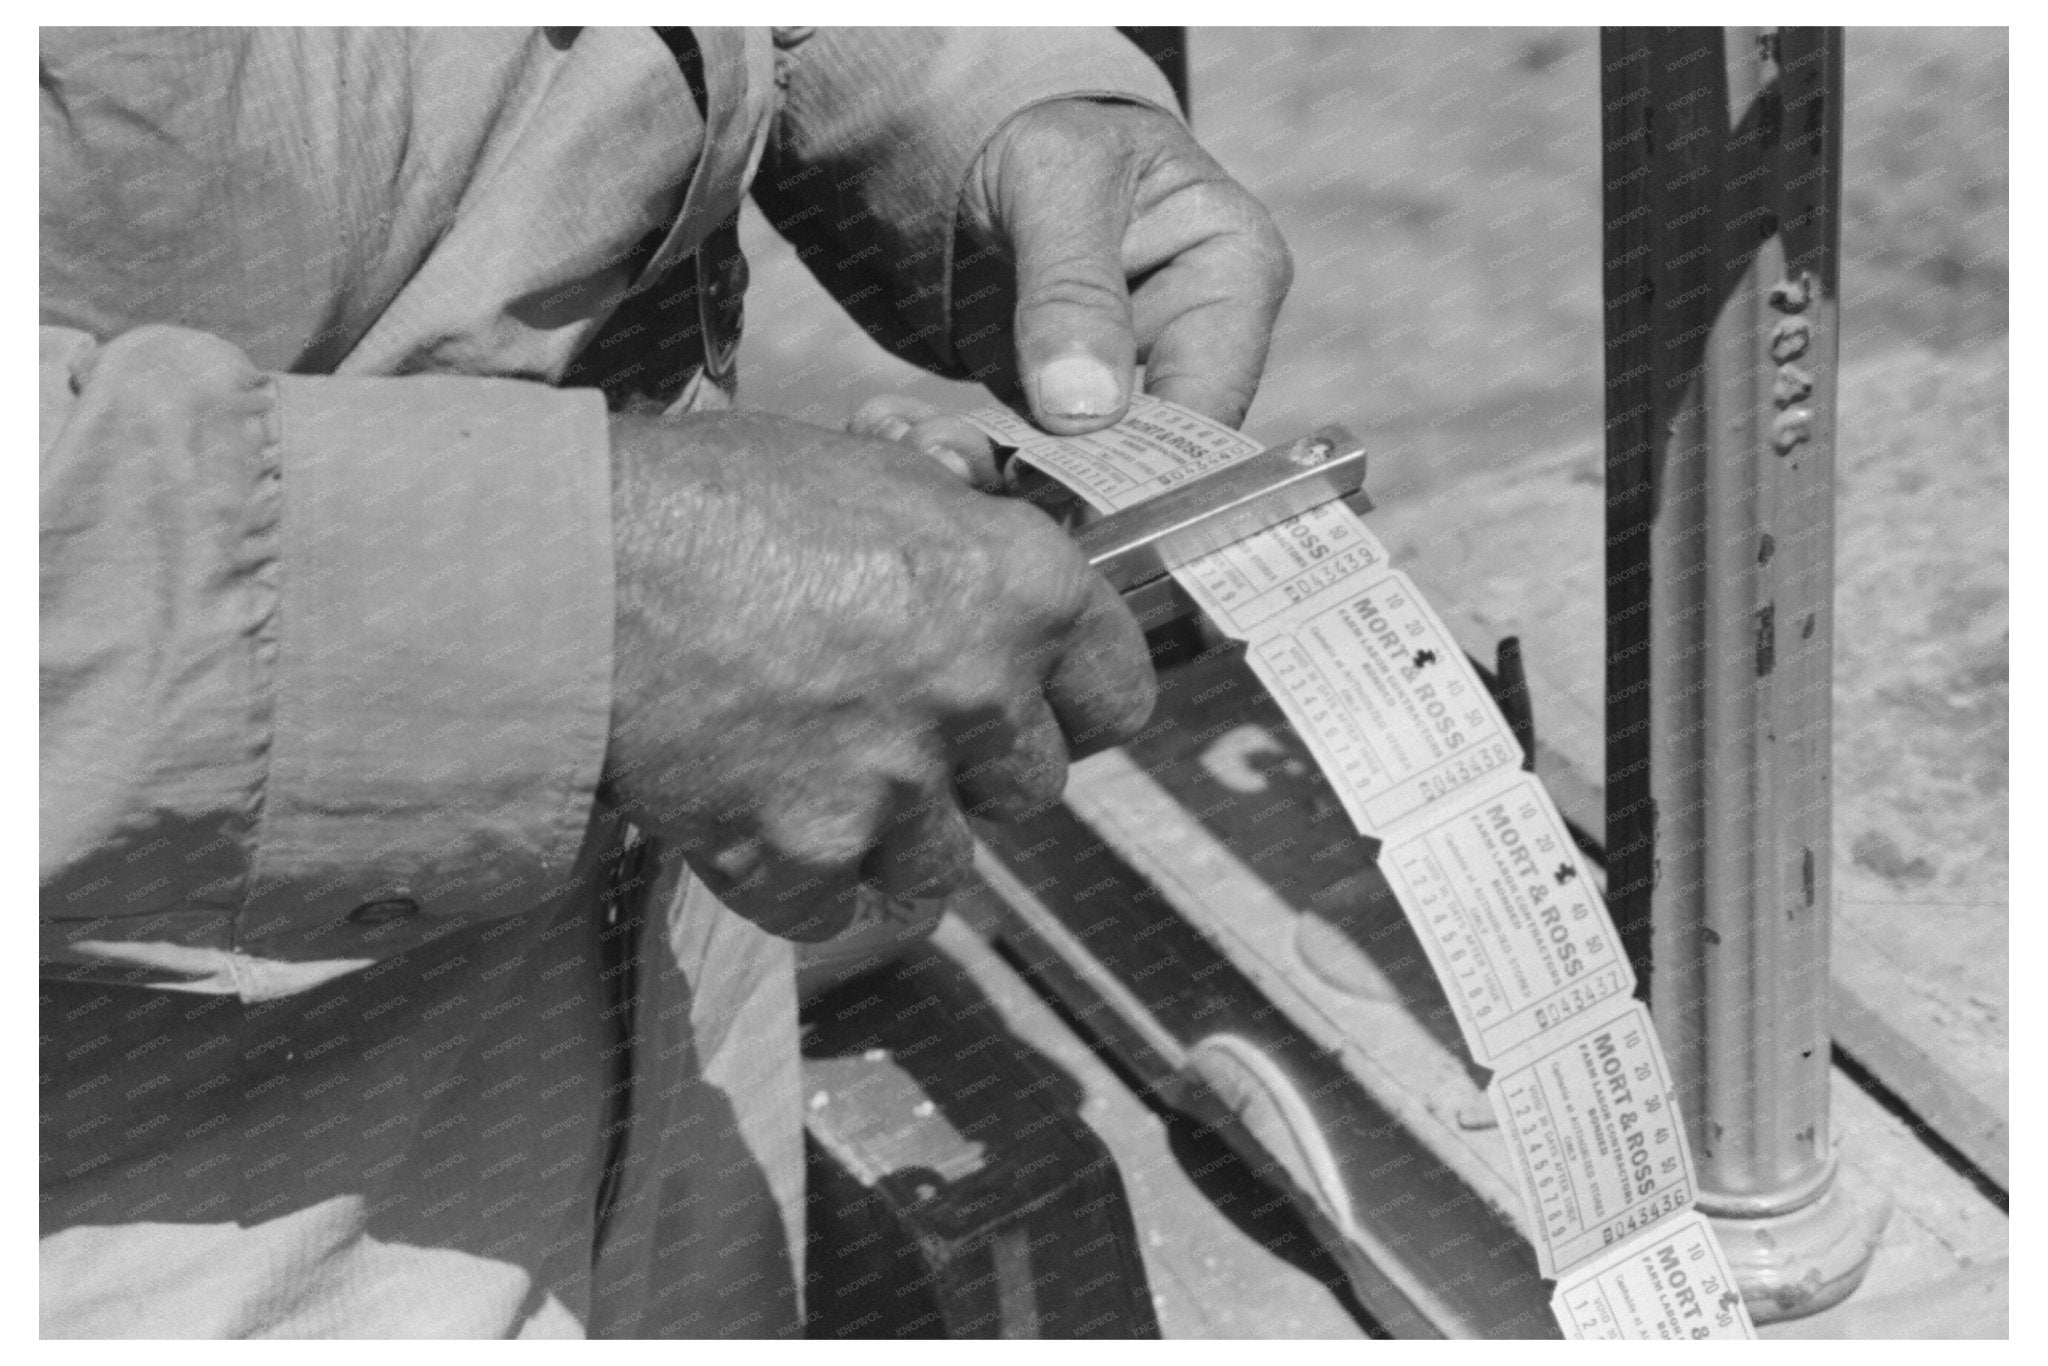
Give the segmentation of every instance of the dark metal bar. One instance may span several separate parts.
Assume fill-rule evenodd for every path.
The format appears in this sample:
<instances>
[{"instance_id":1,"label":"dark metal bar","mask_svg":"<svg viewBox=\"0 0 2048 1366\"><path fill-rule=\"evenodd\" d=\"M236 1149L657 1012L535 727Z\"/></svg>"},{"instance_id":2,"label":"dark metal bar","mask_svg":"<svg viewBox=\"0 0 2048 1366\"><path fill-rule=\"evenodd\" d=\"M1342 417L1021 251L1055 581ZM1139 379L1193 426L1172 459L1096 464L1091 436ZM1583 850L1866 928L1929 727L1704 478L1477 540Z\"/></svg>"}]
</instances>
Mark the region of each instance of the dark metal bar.
<instances>
[{"instance_id":1,"label":"dark metal bar","mask_svg":"<svg viewBox=\"0 0 2048 1366\"><path fill-rule=\"evenodd\" d=\"M1176 95L1183 115L1191 113L1186 27L1172 26L1122 27L1118 30L1146 53L1165 75Z\"/></svg>"},{"instance_id":2,"label":"dark metal bar","mask_svg":"<svg viewBox=\"0 0 2048 1366\"><path fill-rule=\"evenodd\" d=\"M1606 232L1608 529L1608 894L1668 1052L1700 1169L1701 1207L1713 1215L1758 1320L1809 1314L1840 1300L1861 1280L1889 1210L1838 1182L1829 1127L1828 967L1834 435L1842 77L1840 29L1605 29L1602 86Z\"/></svg>"}]
</instances>

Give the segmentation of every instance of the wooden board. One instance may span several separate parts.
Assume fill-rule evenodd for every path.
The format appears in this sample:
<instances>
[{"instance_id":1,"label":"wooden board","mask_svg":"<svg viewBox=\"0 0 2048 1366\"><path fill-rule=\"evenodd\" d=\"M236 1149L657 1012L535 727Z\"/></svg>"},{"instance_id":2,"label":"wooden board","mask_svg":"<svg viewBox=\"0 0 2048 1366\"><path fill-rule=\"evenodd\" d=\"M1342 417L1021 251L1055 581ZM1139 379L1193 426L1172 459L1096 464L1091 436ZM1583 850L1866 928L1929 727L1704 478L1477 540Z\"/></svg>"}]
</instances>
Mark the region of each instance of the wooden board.
<instances>
[{"instance_id":1,"label":"wooden board","mask_svg":"<svg viewBox=\"0 0 2048 1366\"><path fill-rule=\"evenodd\" d=\"M1188 1135L1171 1131L980 935L956 918L948 918L934 935L934 944L976 984L1005 1028L1072 1083L1079 1114L1115 1156L1135 1225L1162 1335L1169 1339L1255 1338L1358 1339L1368 1334L1349 1307L1338 1269L1314 1254L1300 1225L1264 1212L1245 1190L1216 1191L1227 1164L1209 1147L1196 1162L1184 1158L1191 1150Z\"/></svg>"},{"instance_id":2,"label":"wooden board","mask_svg":"<svg viewBox=\"0 0 2048 1366\"><path fill-rule=\"evenodd\" d=\"M1048 901L1066 898L1066 919L1126 981L1148 982L1157 969L1142 949L1159 950L1181 931L1159 926L1164 907L1124 912L1159 899L1323 1047L1474 1201L1497 1207L1513 1205L1498 1134L1492 1131L1439 987L1374 869L1372 844L1353 834L1335 798L1242 659L1227 650L1169 672L1158 721L1131 748L1077 764L1065 804L1085 829L1061 832L1030 826L996 842L1016 846L1018 877ZM1988 1330L1997 1317L1985 1276L2003 1260L2006 1217L1849 1080L1837 1075L1834 1128L1848 1179L1890 1191L1900 1209L1858 1307L1898 1299L1881 1322L1931 1336ZM1976 1310L1951 1318L1939 1299L1910 1301L1923 1287L1951 1282ZM1164 1018L1216 1009L1167 994ZM1854 1332L1860 1318L1825 1321Z\"/></svg>"},{"instance_id":3,"label":"wooden board","mask_svg":"<svg viewBox=\"0 0 2048 1366\"><path fill-rule=\"evenodd\" d=\"M1018 955L1033 982L1056 995L1091 1035L1110 1044L1142 1089L1214 1128L1308 1219L1375 1319L1397 1336L1541 1336L1554 1333L1495 1135L1444 1141L1486 1108L1463 1061L1418 1022L1436 1017L1456 1036L1440 994L1433 1009L1403 1010L1398 993L1372 1001L1301 980L1291 945L1218 932L1226 921L1271 928L1291 914L1257 874L1234 869L1231 856L1121 755L1091 759L1069 784L1069 797L1093 813L1115 806L1144 828L1105 834L1064 806L1019 827L986 832L997 855L980 863L998 906L984 923ZM1399 1075L1378 1055L1399 1036L1396 1052L1428 1075ZM1159 868L1184 856L1178 876L1160 877ZM1412 956L1389 943L1386 963Z\"/></svg>"}]
</instances>

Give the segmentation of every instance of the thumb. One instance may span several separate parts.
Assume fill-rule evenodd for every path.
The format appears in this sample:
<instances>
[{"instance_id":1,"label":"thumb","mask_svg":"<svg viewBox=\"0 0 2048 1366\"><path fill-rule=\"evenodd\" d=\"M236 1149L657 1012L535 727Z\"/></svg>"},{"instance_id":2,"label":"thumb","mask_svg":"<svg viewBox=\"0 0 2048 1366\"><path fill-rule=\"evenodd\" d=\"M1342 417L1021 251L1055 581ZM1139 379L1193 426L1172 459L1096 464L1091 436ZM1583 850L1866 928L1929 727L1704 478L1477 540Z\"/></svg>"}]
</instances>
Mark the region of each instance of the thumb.
<instances>
[{"instance_id":1,"label":"thumb","mask_svg":"<svg viewBox=\"0 0 2048 1366\"><path fill-rule=\"evenodd\" d=\"M1045 140L1020 140L1005 158L998 192L999 218L1015 259L1018 301L1015 322L1017 369L1034 418L1044 429L1059 434L1076 434L1109 426L1122 417L1131 392L1136 346L1122 254L1132 195L1118 157L1108 147L1050 146Z\"/></svg>"}]
</instances>

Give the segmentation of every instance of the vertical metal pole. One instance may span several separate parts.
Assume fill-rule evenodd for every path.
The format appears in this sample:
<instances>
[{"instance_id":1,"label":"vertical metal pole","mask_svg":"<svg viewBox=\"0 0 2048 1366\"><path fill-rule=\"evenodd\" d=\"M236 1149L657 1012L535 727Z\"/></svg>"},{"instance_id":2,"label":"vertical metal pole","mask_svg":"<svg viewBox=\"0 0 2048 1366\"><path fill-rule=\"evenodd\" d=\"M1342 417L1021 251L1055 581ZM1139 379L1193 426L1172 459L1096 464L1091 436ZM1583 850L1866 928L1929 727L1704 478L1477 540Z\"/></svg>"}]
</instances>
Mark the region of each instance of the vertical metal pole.
<instances>
[{"instance_id":1,"label":"vertical metal pole","mask_svg":"<svg viewBox=\"0 0 2048 1366\"><path fill-rule=\"evenodd\" d=\"M1602 87L1606 233L1608 530L1608 840L1610 895L1675 1071L1700 1173L1700 1207L1715 1218L1755 1317L1765 1320L1808 1314L1842 1299L1863 1277L1889 1211L1882 1198L1839 1182L1829 1127L1828 989L1834 409L1837 347L1842 62L1841 29L1605 29Z\"/></svg>"},{"instance_id":2,"label":"vertical metal pole","mask_svg":"<svg viewBox=\"0 0 2048 1366\"><path fill-rule=\"evenodd\" d=\"M1149 27L1122 27L1118 30L1145 52L1166 77L1174 91L1184 116L1191 114L1187 44L1188 29L1183 26L1153 26Z\"/></svg>"}]
</instances>

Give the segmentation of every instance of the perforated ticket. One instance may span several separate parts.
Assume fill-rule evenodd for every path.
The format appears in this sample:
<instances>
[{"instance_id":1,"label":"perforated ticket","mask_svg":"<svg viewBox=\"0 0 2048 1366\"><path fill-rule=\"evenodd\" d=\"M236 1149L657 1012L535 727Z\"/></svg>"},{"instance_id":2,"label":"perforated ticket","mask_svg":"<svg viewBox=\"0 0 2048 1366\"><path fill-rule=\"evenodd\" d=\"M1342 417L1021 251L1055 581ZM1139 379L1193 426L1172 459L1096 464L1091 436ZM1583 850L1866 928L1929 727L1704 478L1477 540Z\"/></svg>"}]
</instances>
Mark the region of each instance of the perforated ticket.
<instances>
[{"instance_id":1,"label":"perforated ticket","mask_svg":"<svg viewBox=\"0 0 2048 1366\"><path fill-rule=\"evenodd\" d=\"M979 410L968 416L985 430L1016 449L1015 459L1057 479L1101 512L1114 512L1144 502L1171 487L1258 454L1261 444L1203 416L1142 393L1133 398L1126 417L1113 428L1080 436L1054 437L1037 431L1000 408Z\"/></svg>"},{"instance_id":2,"label":"perforated ticket","mask_svg":"<svg viewBox=\"0 0 2048 1366\"><path fill-rule=\"evenodd\" d=\"M1537 779L1521 770L1523 751L1444 623L1348 507L1332 502L1174 570L1176 579L1221 630L1247 643L1247 660L1307 745L1359 831L1382 840L1379 867L1427 950L1473 1058L1495 1071L1487 1093L1515 1162L1542 1274L1560 1281L1550 1305L1567 1337L1649 1339L1755 1336L1709 1223L1692 1211L1696 1181L1665 1059L1613 925L1558 811ZM1118 428L1086 438L1046 438L1008 414L976 414L986 429L1099 513L1117 511L1262 449L1257 443L1159 400L1142 399Z\"/></svg>"},{"instance_id":3,"label":"perforated ticket","mask_svg":"<svg viewBox=\"0 0 2048 1366\"><path fill-rule=\"evenodd\" d=\"M1448 631L1402 573L1391 571L1347 588L1340 598L1303 615L1291 615L1250 643L1249 663L1297 727L1361 833L1382 837L1404 818L1492 772L1519 765L1522 751Z\"/></svg>"},{"instance_id":4,"label":"perforated ticket","mask_svg":"<svg viewBox=\"0 0 2048 1366\"><path fill-rule=\"evenodd\" d=\"M979 409L970 418L992 437L1016 449L1015 459L1051 475L1100 514L1120 510L1158 495L1167 488L1259 453L1261 444L1174 405L1142 395L1133 401L1131 416L1110 431L1072 438L1050 438L1004 409ZM1267 621L1340 590L1356 576L1387 566L1387 552L1347 505L1334 500L1280 522L1269 530L1190 561L1175 576L1213 623L1226 634L1241 640Z\"/></svg>"},{"instance_id":5,"label":"perforated ticket","mask_svg":"<svg viewBox=\"0 0 2048 1366\"><path fill-rule=\"evenodd\" d=\"M1495 1114L1510 1140L1535 1233L1539 1267L1550 1278L1692 1206L1695 1195L1693 1170L1671 1090L1668 1070L1646 1009L1630 998L1616 1009L1587 1016L1560 1032L1540 1058L1497 1073L1487 1091Z\"/></svg>"},{"instance_id":6,"label":"perforated ticket","mask_svg":"<svg viewBox=\"0 0 2048 1366\"><path fill-rule=\"evenodd\" d=\"M1388 838L1378 864L1424 943L1475 1060L1491 1067L1534 1046L1580 1015L1632 992L1635 977L1558 811L1533 775L1511 769L1423 811Z\"/></svg>"},{"instance_id":7,"label":"perforated ticket","mask_svg":"<svg viewBox=\"0 0 2048 1366\"><path fill-rule=\"evenodd\" d=\"M1388 553L1346 504L1334 500L1287 519L1268 531L1199 557L1178 571L1177 578L1214 624L1231 637L1242 639L1284 615L1313 610L1348 589L1359 577L1387 568Z\"/></svg>"},{"instance_id":8,"label":"perforated ticket","mask_svg":"<svg viewBox=\"0 0 2048 1366\"><path fill-rule=\"evenodd\" d=\"M1592 1340L1698 1340L1755 1338L1755 1331L1731 1271L1705 1217L1690 1212L1646 1235L1627 1241L1567 1276L1553 1293L1552 1309L1566 1338Z\"/></svg>"}]
</instances>

